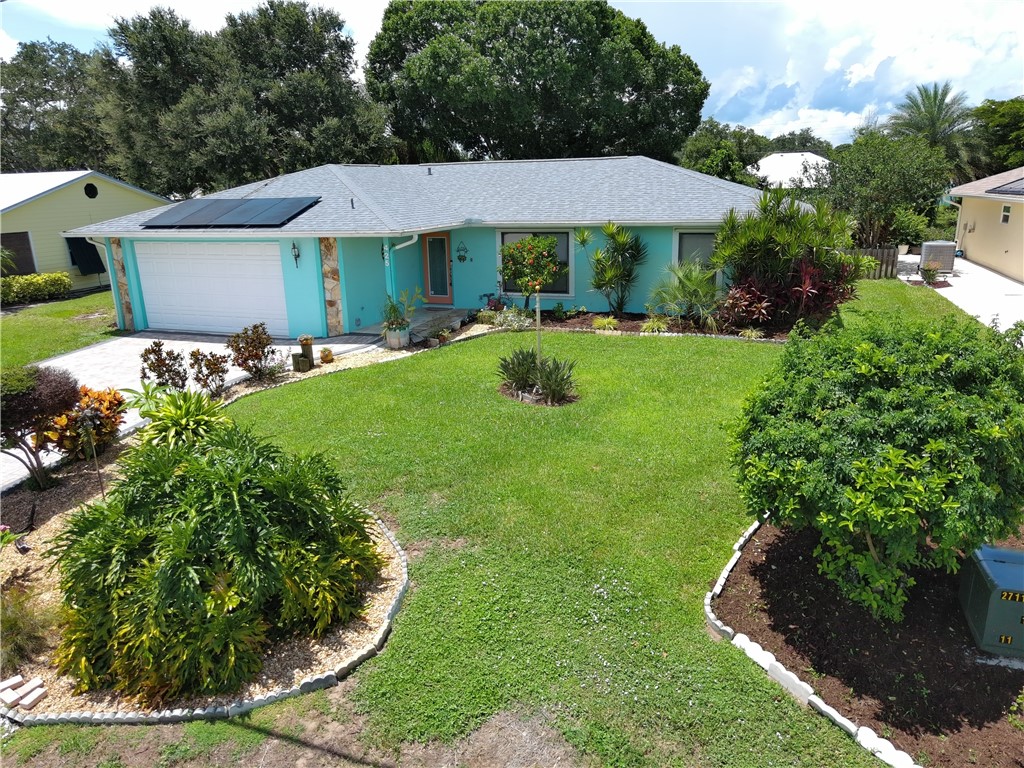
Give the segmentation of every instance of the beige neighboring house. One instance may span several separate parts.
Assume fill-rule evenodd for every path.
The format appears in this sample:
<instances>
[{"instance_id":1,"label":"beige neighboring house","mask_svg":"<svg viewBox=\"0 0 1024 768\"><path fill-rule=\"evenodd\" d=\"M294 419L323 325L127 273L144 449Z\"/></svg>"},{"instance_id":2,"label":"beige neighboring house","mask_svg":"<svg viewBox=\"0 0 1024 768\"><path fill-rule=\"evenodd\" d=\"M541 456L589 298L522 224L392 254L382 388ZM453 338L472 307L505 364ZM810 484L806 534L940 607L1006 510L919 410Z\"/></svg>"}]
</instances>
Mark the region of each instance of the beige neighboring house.
<instances>
[{"instance_id":1,"label":"beige neighboring house","mask_svg":"<svg viewBox=\"0 0 1024 768\"><path fill-rule=\"evenodd\" d=\"M961 185L950 190L949 195L962 198L957 224L957 243L966 258L1012 279L1024 282L1024 166L1006 172Z\"/></svg>"},{"instance_id":2,"label":"beige neighboring house","mask_svg":"<svg viewBox=\"0 0 1024 768\"><path fill-rule=\"evenodd\" d=\"M74 171L0 174L0 245L13 253L17 274L68 272L76 289L110 284L100 249L84 238L64 237L62 232L167 204L169 200L95 171Z\"/></svg>"},{"instance_id":3,"label":"beige neighboring house","mask_svg":"<svg viewBox=\"0 0 1024 768\"><path fill-rule=\"evenodd\" d=\"M800 186L808 187L813 186L814 182L810 175L805 172L805 163L808 171L812 171L817 167L827 167L831 161L813 152L784 152L770 154L763 158L756 164L748 167L747 172L766 178L768 186L774 187L793 188Z\"/></svg>"}]
</instances>

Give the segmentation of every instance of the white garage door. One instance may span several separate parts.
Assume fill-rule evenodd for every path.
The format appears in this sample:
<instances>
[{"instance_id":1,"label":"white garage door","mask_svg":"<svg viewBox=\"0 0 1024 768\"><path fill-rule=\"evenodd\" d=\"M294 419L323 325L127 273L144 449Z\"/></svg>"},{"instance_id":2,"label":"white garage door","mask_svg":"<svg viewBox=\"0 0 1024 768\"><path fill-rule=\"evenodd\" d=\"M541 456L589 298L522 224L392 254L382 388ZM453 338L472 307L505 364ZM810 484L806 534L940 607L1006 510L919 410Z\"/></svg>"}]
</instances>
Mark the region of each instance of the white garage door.
<instances>
[{"instance_id":1,"label":"white garage door","mask_svg":"<svg viewBox=\"0 0 1024 768\"><path fill-rule=\"evenodd\" d=\"M277 243L206 243L136 242L135 249L148 325L150 329L231 333L258 322L265 322L271 335L288 336L288 326L280 251Z\"/></svg>"}]
</instances>

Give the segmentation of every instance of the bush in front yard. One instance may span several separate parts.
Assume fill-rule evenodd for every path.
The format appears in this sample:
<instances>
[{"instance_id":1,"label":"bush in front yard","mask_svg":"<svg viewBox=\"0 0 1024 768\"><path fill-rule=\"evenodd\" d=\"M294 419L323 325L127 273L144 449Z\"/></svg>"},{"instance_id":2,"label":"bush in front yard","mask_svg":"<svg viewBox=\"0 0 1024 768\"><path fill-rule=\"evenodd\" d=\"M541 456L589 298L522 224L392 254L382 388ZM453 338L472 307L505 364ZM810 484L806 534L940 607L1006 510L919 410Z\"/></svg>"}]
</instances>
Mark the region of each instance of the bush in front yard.
<instances>
[{"instance_id":1,"label":"bush in front yard","mask_svg":"<svg viewBox=\"0 0 1024 768\"><path fill-rule=\"evenodd\" d=\"M141 352L141 363L140 378L142 382L147 382L152 378L158 386L181 390L186 388L188 380L188 374L183 353L172 350L165 350L162 341L156 340Z\"/></svg>"},{"instance_id":2,"label":"bush in front yard","mask_svg":"<svg viewBox=\"0 0 1024 768\"><path fill-rule=\"evenodd\" d=\"M250 374L253 379L259 380L271 377L283 369L283 365L273 347L273 339L264 323L258 323L247 327L238 333L229 336L226 343L232 354L232 362L238 367Z\"/></svg>"},{"instance_id":3,"label":"bush in front yard","mask_svg":"<svg viewBox=\"0 0 1024 768\"><path fill-rule=\"evenodd\" d=\"M47 447L48 439L46 434L54 418L73 408L79 397L78 383L70 372L63 368L27 366L3 371L0 381L0 443L3 453L13 456L25 467L40 489L50 486L49 475L42 461L42 453Z\"/></svg>"},{"instance_id":4,"label":"bush in front yard","mask_svg":"<svg viewBox=\"0 0 1024 768\"><path fill-rule=\"evenodd\" d=\"M88 505L71 515L66 529L55 538L52 553L59 566L67 621L55 659L61 671L75 677L79 691L108 687L155 702L184 694L209 694L234 690L258 672L269 641L298 632L319 637L334 623L351 620L360 610L364 588L376 577L382 563L369 534L370 518L347 499L338 473L320 456L295 458L248 432L229 425L198 444L161 445L144 444L126 454L121 461L122 476L103 503Z\"/></svg>"},{"instance_id":5,"label":"bush in front yard","mask_svg":"<svg viewBox=\"0 0 1024 768\"><path fill-rule=\"evenodd\" d=\"M915 567L958 570L961 554L1015 532L1024 520L1024 352L1020 347L1022 325L1002 335L975 322L946 318L941 325L896 323L845 329L832 325L812 337L800 328L790 336L782 361L763 385L744 405L734 458L742 491L751 514L773 513L781 524L818 529L821 541L814 553L822 573L837 583L844 594L879 617L900 621Z\"/></svg>"},{"instance_id":6,"label":"bush in front yard","mask_svg":"<svg viewBox=\"0 0 1024 768\"><path fill-rule=\"evenodd\" d=\"M875 263L872 259L845 252L853 245L850 234L854 223L849 217L831 210L823 201L810 211L780 188L764 191L757 210L740 215L733 209L725 216L716 237L712 263L717 269L725 269L733 284L723 304L721 315L727 324L747 323L789 328L801 319L819 322L828 317L838 305L855 297L855 284ZM747 305L755 305L753 312Z\"/></svg>"},{"instance_id":7,"label":"bush in front yard","mask_svg":"<svg viewBox=\"0 0 1024 768\"><path fill-rule=\"evenodd\" d=\"M0 303L7 305L45 301L64 298L72 288L73 284L69 274L65 272L58 273L44 273L24 275L12 275L0 277Z\"/></svg>"},{"instance_id":8,"label":"bush in front yard","mask_svg":"<svg viewBox=\"0 0 1024 768\"><path fill-rule=\"evenodd\" d=\"M118 437L120 425L124 422L123 409L126 400L117 389L95 390L81 385L79 399L75 406L54 419L46 435L49 442L58 450L66 455L81 459L90 458L94 449L97 454ZM91 424L91 438L86 435L83 426L83 413Z\"/></svg>"}]
</instances>

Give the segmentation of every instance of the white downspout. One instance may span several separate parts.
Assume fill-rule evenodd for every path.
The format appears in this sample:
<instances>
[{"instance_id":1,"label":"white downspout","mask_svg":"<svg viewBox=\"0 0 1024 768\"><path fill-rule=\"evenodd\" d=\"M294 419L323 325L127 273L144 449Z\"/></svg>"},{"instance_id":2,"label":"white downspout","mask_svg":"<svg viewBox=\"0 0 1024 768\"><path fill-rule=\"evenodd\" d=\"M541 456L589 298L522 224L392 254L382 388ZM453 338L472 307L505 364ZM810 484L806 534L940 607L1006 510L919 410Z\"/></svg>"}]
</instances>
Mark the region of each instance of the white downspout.
<instances>
[{"instance_id":1,"label":"white downspout","mask_svg":"<svg viewBox=\"0 0 1024 768\"><path fill-rule=\"evenodd\" d=\"M406 247L415 243L419 237L418 233L412 236L408 241L398 244L392 246L392 250L398 250Z\"/></svg>"}]
</instances>

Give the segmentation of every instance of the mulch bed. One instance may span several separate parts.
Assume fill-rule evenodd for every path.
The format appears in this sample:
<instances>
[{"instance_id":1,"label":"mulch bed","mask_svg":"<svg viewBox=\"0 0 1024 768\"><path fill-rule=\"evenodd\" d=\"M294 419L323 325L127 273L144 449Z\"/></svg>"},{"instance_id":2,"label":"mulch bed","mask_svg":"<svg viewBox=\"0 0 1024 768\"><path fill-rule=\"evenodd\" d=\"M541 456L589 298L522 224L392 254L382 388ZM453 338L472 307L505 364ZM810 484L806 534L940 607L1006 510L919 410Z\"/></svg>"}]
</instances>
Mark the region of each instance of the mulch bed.
<instances>
[{"instance_id":1,"label":"mulch bed","mask_svg":"<svg viewBox=\"0 0 1024 768\"><path fill-rule=\"evenodd\" d=\"M608 313L599 313L589 312L561 320L555 319L549 311L542 311L542 327L549 329L577 330L581 329L593 330L593 322L595 318L612 316ZM647 315L634 313L625 313L619 320L616 330L629 333L641 333L644 322L648 319ZM669 331L673 333L708 334L706 330L700 328L687 321L680 328L675 325L670 326ZM765 338L785 340L788 334L784 331L776 332L765 330ZM739 335L735 329L725 329L717 332L722 335Z\"/></svg>"},{"instance_id":2,"label":"mulch bed","mask_svg":"<svg viewBox=\"0 0 1024 768\"><path fill-rule=\"evenodd\" d=\"M721 621L762 645L788 669L811 685L820 697L858 725L867 726L924 765L956 767L973 765L1014 768L1024 767L1024 713L1017 712L1014 726L1008 716L1009 709L1024 692L1024 670L981 664L972 660L978 653L958 602L959 577L936 571L918 573L901 625L881 623L842 597L832 583L818 574L812 554L818 538L813 529L800 532L764 525L752 538L713 608Z\"/></svg>"}]
</instances>

